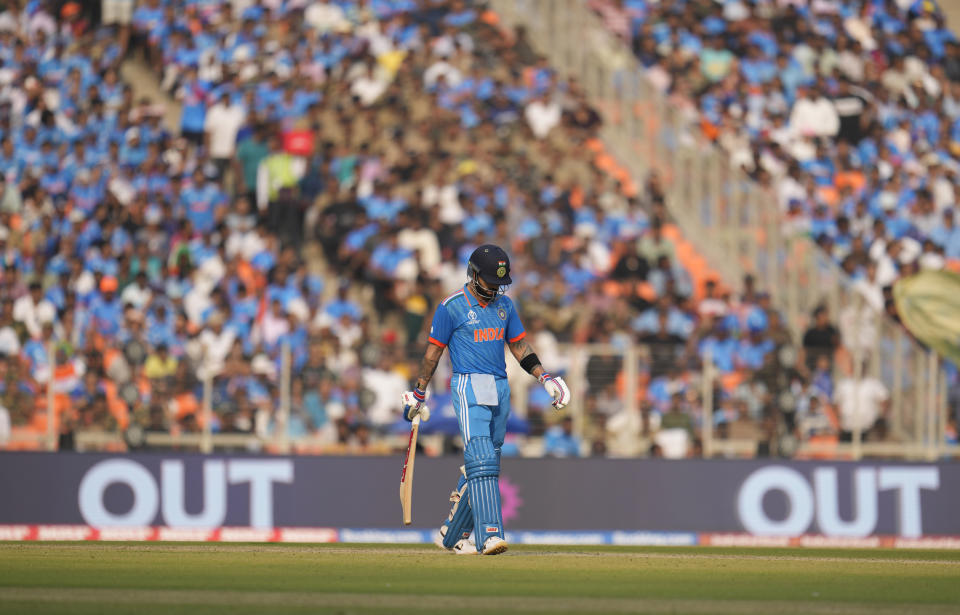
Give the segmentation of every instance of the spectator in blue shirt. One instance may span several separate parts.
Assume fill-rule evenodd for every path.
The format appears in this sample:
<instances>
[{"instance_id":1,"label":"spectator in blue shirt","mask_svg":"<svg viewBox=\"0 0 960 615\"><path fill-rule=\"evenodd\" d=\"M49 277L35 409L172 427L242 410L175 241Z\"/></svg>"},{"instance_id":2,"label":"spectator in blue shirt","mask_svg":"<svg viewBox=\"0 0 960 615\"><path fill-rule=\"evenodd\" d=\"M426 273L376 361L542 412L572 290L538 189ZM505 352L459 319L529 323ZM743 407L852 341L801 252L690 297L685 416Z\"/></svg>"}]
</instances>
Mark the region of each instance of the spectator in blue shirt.
<instances>
[{"instance_id":1,"label":"spectator in blue shirt","mask_svg":"<svg viewBox=\"0 0 960 615\"><path fill-rule=\"evenodd\" d=\"M573 434L573 419L569 416L565 416L560 425L554 426L547 431L544 438L544 454L548 456L559 457L580 457L580 441L578 437Z\"/></svg>"},{"instance_id":2,"label":"spectator in blue shirt","mask_svg":"<svg viewBox=\"0 0 960 615\"><path fill-rule=\"evenodd\" d=\"M203 144L205 119L207 104L208 86L198 79L196 67L192 66L187 69L184 81L177 93L177 99L182 103L181 126L181 134L189 140L199 146Z\"/></svg>"},{"instance_id":3,"label":"spectator in blue shirt","mask_svg":"<svg viewBox=\"0 0 960 615\"><path fill-rule=\"evenodd\" d=\"M123 321L123 305L116 293L118 286L117 278L110 276L104 276L99 283L100 295L91 302L90 311L93 318L93 325L96 331L107 338L113 338L120 331L120 326Z\"/></svg>"},{"instance_id":4,"label":"spectator in blue shirt","mask_svg":"<svg viewBox=\"0 0 960 615\"><path fill-rule=\"evenodd\" d=\"M213 182L209 182L204 175L203 170L198 167L193 174L191 184L182 190L180 196L180 203L186 217L190 221L197 232L208 233L214 229L218 218L218 213L226 204L226 196Z\"/></svg>"},{"instance_id":5,"label":"spectator in blue shirt","mask_svg":"<svg viewBox=\"0 0 960 615\"><path fill-rule=\"evenodd\" d=\"M935 244L945 249L950 242L952 237L957 234L958 228L955 224L954 213L952 208L945 208L942 213L942 220L940 224L931 231L930 238Z\"/></svg>"},{"instance_id":6,"label":"spectator in blue shirt","mask_svg":"<svg viewBox=\"0 0 960 615\"><path fill-rule=\"evenodd\" d=\"M702 340L697 348L701 357L706 357L708 352L713 363L719 371L726 373L734 371L736 367L736 360L738 348L738 342L730 336L729 327L722 321L717 321L713 328L713 332Z\"/></svg>"},{"instance_id":7,"label":"spectator in blue shirt","mask_svg":"<svg viewBox=\"0 0 960 615\"><path fill-rule=\"evenodd\" d=\"M362 310L356 303L348 299L347 297L350 286L349 284L341 284L338 290L338 294L337 298L326 306L325 312L334 319L337 320L346 315L355 322L361 321L362 315Z\"/></svg>"},{"instance_id":8,"label":"spectator in blue shirt","mask_svg":"<svg viewBox=\"0 0 960 615\"><path fill-rule=\"evenodd\" d=\"M736 356L736 361L738 365L751 370L757 370L763 367L767 355L775 349L775 345L773 341L763 336L763 331L754 329L749 332L748 336L740 341Z\"/></svg>"},{"instance_id":9,"label":"spectator in blue shirt","mask_svg":"<svg viewBox=\"0 0 960 615\"><path fill-rule=\"evenodd\" d=\"M741 74L746 82L752 85L767 83L775 78L777 74L777 68L775 64L763 55L758 47L751 45L748 49L748 56L742 60L740 66Z\"/></svg>"}]
</instances>

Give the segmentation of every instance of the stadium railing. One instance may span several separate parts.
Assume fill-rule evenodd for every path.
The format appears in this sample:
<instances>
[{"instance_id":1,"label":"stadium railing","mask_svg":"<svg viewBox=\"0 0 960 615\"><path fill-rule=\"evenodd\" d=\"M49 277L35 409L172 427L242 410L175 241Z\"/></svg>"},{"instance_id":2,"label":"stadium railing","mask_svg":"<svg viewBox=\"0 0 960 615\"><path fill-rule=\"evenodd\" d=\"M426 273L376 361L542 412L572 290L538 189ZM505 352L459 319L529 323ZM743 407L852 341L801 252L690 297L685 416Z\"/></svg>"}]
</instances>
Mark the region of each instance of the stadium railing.
<instances>
[{"instance_id":1,"label":"stadium railing","mask_svg":"<svg viewBox=\"0 0 960 615\"><path fill-rule=\"evenodd\" d=\"M614 457L647 456L658 441L669 402L648 392L652 384L649 348L642 344L563 344L559 349L566 362L561 371L571 386L572 399L566 412L573 420L573 434L580 440L580 455L601 454ZM891 438L880 441L863 441L864 432L855 429L851 443L799 438L793 433L778 434L772 447L777 455L807 458L858 459L865 456L928 459L960 455L960 449L936 438L946 426L917 413L903 412L903 407L935 407L947 389L942 373L935 369L937 356L908 347L900 351L902 373L878 375L892 386L893 400L888 416ZM72 447L79 451L122 451L143 448L202 452L237 450L278 454L340 452L314 436L291 438L286 427L290 419L292 371L289 346L284 348L277 377L278 400L270 417L271 429L246 433L216 433L213 428L219 403L215 394L216 376L208 373L203 381L196 431L151 431L138 427L109 430L76 430ZM748 432L720 433L725 419L715 415L723 411L717 392L728 388L708 355L702 358L702 366L675 373L676 391L682 394L685 414L691 418L688 451L700 445L702 457L740 458L760 455L761 434L757 417L744 417ZM519 455L538 456L545 454L543 432L560 421L547 400L534 397L540 390L525 379L515 378L514 412L532 427L519 448ZM58 450L60 411L54 400L54 387L46 387L46 432L15 433L8 446L53 451ZM384 451L402 449L404 435L386 435ZM939 373L939 379L908 383L907 378ZM430 441L430 452L444 451L441 435ZM781 412L791 411L789 398L776 400ZM858 362L852 377L857 379L864 375ZM50 347L50 360L55 360L54 347Z\"/></svg>"},{"instance_id":2,"label":"stadium railing","mask_svg":"<svg viewBox=\"0 0 960 615\"><path fill-rule=\"evenodd\" d=\"M858 293L847 275L807 237L784 233L775 196L733 167L720 149L707 142L652 84L632 52L608 30L583 0L490 0L506 27L524 26L534 44L563 76L577 78L603 116L602 137L636 179L658 173L667 189L667 207L685 234L729 283L751 273L772 295L775 305L784 312L794 340L799 343L810 314L817 305L826 304L834 320L845 316L856 324L863 315ZM872 344L854 344L848 349L856 366L866 361L872 375L882 378L891 388L891 434L899 441L876 448L870 443L848 445L852 458L875 454L931 459L946 453L947 389L943 363L937 354L922 347L888 316L879 315Z\"/></svg>"}]
</instances>

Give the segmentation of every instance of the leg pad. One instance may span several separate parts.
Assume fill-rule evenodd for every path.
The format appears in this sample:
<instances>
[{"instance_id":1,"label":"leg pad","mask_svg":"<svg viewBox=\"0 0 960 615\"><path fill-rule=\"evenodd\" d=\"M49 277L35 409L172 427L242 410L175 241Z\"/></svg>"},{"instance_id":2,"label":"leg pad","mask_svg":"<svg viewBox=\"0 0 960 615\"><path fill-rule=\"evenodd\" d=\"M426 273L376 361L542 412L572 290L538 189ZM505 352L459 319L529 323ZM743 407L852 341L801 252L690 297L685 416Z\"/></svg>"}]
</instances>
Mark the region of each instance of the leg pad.
<instances>
[{"instance_id":1,"label":"leg pad","mask_svg":"<svg viewBox=\"0 0 960 615\"><path fill-rule=\"evenodd\" d=\"M468 484L463 466L461 468L461 475L456 489L451 495L452 508L445 523L447 530L444 536L443 543L446 548L452 548L460 540L468 537L473 528L474 522L468 494Z\"/></svg>"},{"instance_id":2,"label":"leg pad","mask_svg":"<svg viewBox=\"0 0 960 615\"><path fill-rule=\"evenodd\" d=\"M482 551L483 545L490 536L497 536L504 538L498 477L500 456L489 437L474 437L467 443L465 451L465 470L468 483L469 500L473 515L475 537L478 550Z\"/></svg>"}]
</instances>

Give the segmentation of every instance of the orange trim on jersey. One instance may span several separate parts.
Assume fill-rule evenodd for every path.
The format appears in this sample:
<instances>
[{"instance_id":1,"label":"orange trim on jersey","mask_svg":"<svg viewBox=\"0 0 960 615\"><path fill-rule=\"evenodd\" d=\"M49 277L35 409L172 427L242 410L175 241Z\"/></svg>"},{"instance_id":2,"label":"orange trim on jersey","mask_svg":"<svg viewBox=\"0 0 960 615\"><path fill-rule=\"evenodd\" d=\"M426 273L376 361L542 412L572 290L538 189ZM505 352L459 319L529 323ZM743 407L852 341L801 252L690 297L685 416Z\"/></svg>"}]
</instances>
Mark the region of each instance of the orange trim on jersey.
<instances>
[{"instance_id":1,"label":"orange trim on jersey","mask_svg":"<svg viewBox=\"0 0 960 615\"><path fill-rule=\"evenodd\" d=\"M507 340L511 343L517 342L518 341L522 339L526 336L526 331L524 331L514 338Z\"/></svg>"},{"instance_id":2,"label":"orange trim on jersey","mask_svg":"<svg viewBox=\"0 0 960 615\"><path fill-rule=\"evenodd\" d=\"M445 348L446 346L447 345L437 340L431 336L432 337L428 337L428 342L433 344L441 348Z\"/></svg>"}]
</instances>

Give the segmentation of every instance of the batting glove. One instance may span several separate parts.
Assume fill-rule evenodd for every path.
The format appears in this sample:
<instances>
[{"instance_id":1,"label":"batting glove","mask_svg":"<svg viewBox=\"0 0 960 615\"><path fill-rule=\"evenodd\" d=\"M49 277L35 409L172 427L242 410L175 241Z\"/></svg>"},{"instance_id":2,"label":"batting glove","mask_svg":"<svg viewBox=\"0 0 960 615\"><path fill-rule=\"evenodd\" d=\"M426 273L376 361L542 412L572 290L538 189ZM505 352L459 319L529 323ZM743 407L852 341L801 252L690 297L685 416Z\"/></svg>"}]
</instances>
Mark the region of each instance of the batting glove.
<instances>
[{"instance_id":1,"label":"batting glove","mask_svg":"<svg viewBox=\"0 0 960 615\"><path fill-rule=\"evenodd\" d=\"M554 377L545 372L540 375L539 381L544 387L544 388L553 399L552 405L558 410L563 409L569 402L571 398L570 392L568 387L564 380L560 377Z\"/></svg>"},{"instance_id":2,"label":"batting glove","mask_svg":"<svg viewBox=\"0 0 960 615\"><path fill-rule=\"evenodd\" d=\"M421 418L421 421L425 422L429 420L430 415L430 411L428 407L425 403L428 392L416 389L402 393L401 402L404 418L408 421L412 421L418 414Z\"/></svg>"}]
</instances>

